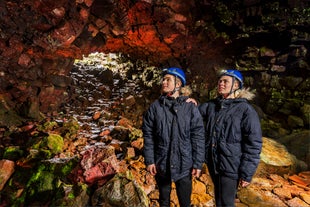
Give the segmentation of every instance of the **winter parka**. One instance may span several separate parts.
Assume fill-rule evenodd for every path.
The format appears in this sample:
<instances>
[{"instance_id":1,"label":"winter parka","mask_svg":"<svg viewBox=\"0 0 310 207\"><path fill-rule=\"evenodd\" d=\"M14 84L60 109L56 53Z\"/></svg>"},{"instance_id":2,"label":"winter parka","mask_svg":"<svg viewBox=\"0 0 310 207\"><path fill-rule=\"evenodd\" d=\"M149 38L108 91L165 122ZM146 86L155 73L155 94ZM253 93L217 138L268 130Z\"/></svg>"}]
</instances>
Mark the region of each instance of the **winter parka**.
<instances>
[{"instance_id":1,"label":"winter parka","mask_svg":"<svg viewBox=\"0 0 310 207\"><path fill-rule=\"evenodd\" d=\"M254 95L249 91L244 89L240 93L238 97L233 99L223 99L219 98L211 100L208 102L200 105L199 109L205 121L206 139L206 162L211 175L220 174L236 179L242 179L248 182L250 182L256 170L260 160L260 154L262 146L262 135L259 117L257 113L250 103L248 102L247 97L251 97Z\"/></svg>"},{"instance_id":2,"label":"winter parka","mask_svg":"<svg viewBox=\"0 0 310 207\"><path fill-rule=\"evenodd\" d=\"M159 99L152 103L143 118L143 125L142 127L144 139L144 149L145 165L156 164L157 173L162 176L171 176L172 181L176 181L191 174L192 168L201 169L204 162L205 150L205 136L202 116L200 114L197 106L192 103L187 103L186 100L189 97L182 96L175 99L165 96L161 96Z\"/></svg>"}]
</instances>

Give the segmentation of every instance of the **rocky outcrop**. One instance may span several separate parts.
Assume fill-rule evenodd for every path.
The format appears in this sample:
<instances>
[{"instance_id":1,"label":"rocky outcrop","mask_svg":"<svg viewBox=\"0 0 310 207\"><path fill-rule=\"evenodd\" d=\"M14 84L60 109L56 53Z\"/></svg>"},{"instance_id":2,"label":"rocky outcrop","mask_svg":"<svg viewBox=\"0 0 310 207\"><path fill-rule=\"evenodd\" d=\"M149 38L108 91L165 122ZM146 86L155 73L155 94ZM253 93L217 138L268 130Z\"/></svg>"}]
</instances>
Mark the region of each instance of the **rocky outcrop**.
<instances>
[{"instance_id":1,"label":"rocky outcrop","mask_svg":"<svg viewBox=\"0 0 310 207\"><path fill-rule=\"evenodd\" d=\"M282 144L281 144L274 140L266 138L263 138L263 144L264 146L262 150L261 157L261 161L258 167L257 174L257 176L267 176L271 174L286 175L293 174L298 172L307 170L307 164L297 159L295 156L288 152L286 147Z\"/></svg>"}]
</instances>

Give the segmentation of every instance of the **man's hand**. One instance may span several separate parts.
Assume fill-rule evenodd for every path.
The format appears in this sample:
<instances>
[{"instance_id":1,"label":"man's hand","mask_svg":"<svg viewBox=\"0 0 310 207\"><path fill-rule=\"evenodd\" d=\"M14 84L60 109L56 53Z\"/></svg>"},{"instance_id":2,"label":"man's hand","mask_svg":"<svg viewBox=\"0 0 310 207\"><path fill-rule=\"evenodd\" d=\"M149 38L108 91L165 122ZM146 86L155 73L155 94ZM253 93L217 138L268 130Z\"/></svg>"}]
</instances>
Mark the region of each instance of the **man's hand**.
<instances>
[{"instance_id":1,"label":"man's hand","mask_svg":"<svg viewBox=\"0 0 310 207\"><path fill-rule=\"evenodd\" d=\"M197 107L198 104L196 100L192 98L189 98L185 101L188 103L194 103Z\"/></svg>"},{"instance_id":2,"label":"man's hand","mask_svg":"<svg viewBox=\"0 0 310 207\"><path fill-rule=\"evenodd\" d=\"M198 178L200 176L201 170L199 169L193 169L192 172L192 176Z\"/></svg>"},{"instance_id":3,"label":"man's hand","mask_svg":"<svg viewBox=\"0 0 310 207\"><path fill-rule=\"evenodd\" d=\"M245 181L242 179L240 179L239 184L239 186L243 188L247 187L250 183L246 181Z\"/></svg>"},{"instance_id":4,"label":"man's hand","mask_svg":"<svg viewBox=\"0 0 310 207\"><path fill-rule=\"evenodd\" d=\"M147 171L153 176L155 176L157 172L155 164L152 164L147 166Z\"/></svg>"}]
</instances>

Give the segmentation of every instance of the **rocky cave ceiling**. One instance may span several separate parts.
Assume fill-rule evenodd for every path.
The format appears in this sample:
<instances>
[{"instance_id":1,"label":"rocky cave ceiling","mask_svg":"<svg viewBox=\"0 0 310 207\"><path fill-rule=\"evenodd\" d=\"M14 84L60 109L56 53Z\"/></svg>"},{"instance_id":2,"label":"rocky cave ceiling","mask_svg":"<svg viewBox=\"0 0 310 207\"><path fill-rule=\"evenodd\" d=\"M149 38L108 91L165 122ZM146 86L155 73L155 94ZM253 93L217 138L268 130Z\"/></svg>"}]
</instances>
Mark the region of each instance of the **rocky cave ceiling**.
<instances>
[{"instance_id":1,"label":"rocky cave ceiling","mask_svg":"<svg viewBox=\"0 0 310 207\"><path fill-rule=\"evenodd\" d=\"M228 1L200 0L173 0L169 1L155 0L61 0L42 0L38 1L26 0L5 0L0 2L0 47L2 67L8 65L12 68L30 68L40 64L42 59L75 58L81 58L83 54L88 54L94 52L101 52L108 53L119 52L130 55L132 59L144 59L157 65L179 65L184 68L192 67L198 69L201 65L192 63L204 59L208 60L217 59L225 56L227 45L241 37L257 33L260 28L254 28L253 25L259 26L262 22L263 5L267 2L258 0ZM307 5L302 1L275 1L278 7L282 6L289 9L297 6L301 7ZM283 6L278 4L282 2Z\"/></svg>"},{"instance_id":2,"label":"rocky cave ceiling","mask_svg":"<svg viewBox=\"0 0 310 207\"><path fill-rule=\"evenodd\" d=\"M81 58L83 54L88 54L95 51L107 53L114 52L119 52L130 55L132 59L144 59L157 64L165 64L171 60L173 65L177 63L184 67L188 67L191 61L200 59L196 57L212 58L218 57L227 43L232 39L237 38L236 34L242 30L237 27L245 26L244 18L251 16L247 13L251 8L252 15L258 15L261 2L252 0L229 2L225 5L219 1L176 0L170 1L152 0L142 0L138 1L128 0L57 0L59 1L49 0L34 1L30 0L14 1L5 0L0 2L0 37L2 62L9 64L15 62L17 67L29 68L39 63L38 59L77 58ZM230 40L223 32L231 25ZM240 10L236 17L236 10Z\"/></svg>"}]
</instances>

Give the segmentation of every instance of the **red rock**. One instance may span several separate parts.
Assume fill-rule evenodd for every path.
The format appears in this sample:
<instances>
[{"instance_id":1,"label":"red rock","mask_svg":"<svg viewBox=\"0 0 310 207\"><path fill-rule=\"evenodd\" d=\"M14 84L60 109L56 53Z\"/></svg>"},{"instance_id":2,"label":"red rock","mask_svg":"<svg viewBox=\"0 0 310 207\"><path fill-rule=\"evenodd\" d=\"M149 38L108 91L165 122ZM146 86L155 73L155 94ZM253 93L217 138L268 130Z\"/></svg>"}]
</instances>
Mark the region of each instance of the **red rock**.
<instances>
[{"instance_id":1,"label":"red rock","mask_svg":"<svg viewBox=\"0 0 310 207\"><path fill-rule=\"evenodd\" d=\"M99 135L99 136L103 137L104 136L108 136L109 135L111 131L108 129L106 129L102 131Z\"/></svg>"},{"instance_id":2,"label":"red rock","mask_svg":"<svg viewBox=\"0 0 310 207\"><path fill-rule=\"evenodd\" d=\"M144 139L143 138L139 138L131 142L131 146L136 149L141 150L142 150L144 142Z\"/></svg>"},{"instance_id":3,"label":"red rock","mask_svg":"<svg viewBox=\"0 0 310 207\"><path fill-rule=\"evenodd\" d=\"M277 183L280 183L282 187L284 185L289 185L289 184L288 180L281 176L276 174L271 174L270 173L269 178Z\"/></svg>"},{"instance_id":4,"label":"red rock","mask_svg":"<svg viewBox=\"0 0 310 207\"><path fill-rule=\"evenodd\" d=\"M84 0L84 4L85 3L87 7L90 7L92 4L94 0Z\"/></svg>"},{"instance_id":5,"label":"red rock","mask_svg":"<svg viewBox=\"0 0 310 207\"><path fill-rule=\"evenodd\" d=\"M84 172L85 180L88 184L92 185L93 184L97 181L102 180L108 181L109 177L110 176L116 173L116 172L113 168L109 163L102 162L89 169Z\"/></svg>"},{"instance_id":6,"label":"red rock","mask_svg":"<svg viewBox=\"0 0 310 207\"><path fill-rule=\"evenodd\" d=\"M310 194L308 190L307 192L303 193L300 194L300 198L308 204L309 204L310 207Z\"/></svg>"},{"instance_id":7,"label":"red rock","mask_svg":"<svg viewBox=\"0 0 310 207\"><path fill-rule=\"evenodd\" d=\"M131 147L127 147L126 154L126 158L130 159L134 157L135 157L135 152L134 148Z\"/></svg>"},{"instance_id":8,"label":"red rock","mask_svg":"<svg viewBox=\"0 0 310 207\"><path fill-rule=\"evenodd\" d=\"M131 95L127 97L126 97L124 101L126 106L131 106L135 104L136 102L135 97Z\"/></svg>"},{"instance_id":9,"label":"red rock","mask_svg":"<svg viewBox=\"0 0 310 207\"><path fill-rule=\"evenodd\" d=\"M302 193L304 192L304 189L300 187L298 187L298 186L291 183L291 184L283 186L285 188L289 191L291 192L292 196L293 197L297 197Z\"/></svg>"},{"instance_id":10,"label":"red rock","mask_svg":"<svg viewBox=\"0 0 310 207\"><path fill-rule=\"evenodd\" d=\"M295 197L292 199L287 201L288 206L291 207L309 207L309 205L297 197Z\"/></svg>"},{"instance_id":11,"label":"red rock","mask_svg":"<svg viewBox=\"0 0 310 207\"><path fill-rule=\"evenodd\" d=\"M35 125L33 124L29 124L22 127L23 132L24 131L28 131L34 128Z\"/></svg>"},{"instance_id":12,"label":"red rock","mask_svg":"<svg viewBox=\"0 0 310 207\"><path fill-rule=\"evenodd\" d=\"M82 10L81 8L80 15L81 19L86 22L89 16L89 11L83 8Z\"/></svg>"},{"instance_id":13,"label":"red rock","mask_svg":"<svg viewBox=\"0 0 310 207\"><path fill-rule=\"evenodd\" d=\"M298 184L302 186L306 187L310 185L310 177L302 177L298 175L291 175L293 176L289 176L289 180L293 181L294 182L297 184Z\"/></svg>"},{"instance_id":14,"label":"red rock","mask_svg":"<svg viewBox=\"0 0 310 207\"><path fill-rule=\"evenodd\" d=\"M52 14L53 14L58 18L63 18L65 14L65 12L66 12L64 7L59 7L57 8L56 8L52 10Z\"/></svg>"},{"instance_id":15,"label":"red rock","mask_svg":"<svg viewBox=\"0 0 310 207\"><path fill-rule=\"evenodd\" d=\"M100 118L101 114L101 112L100 111L96 111L93 115L92 119L93 117L93 120L98 120Z\"/></svg>"},{"instance_id":16,"label":"red rock","mask_svg":"<svg viewBox=\"0 0 310 207\"><path fill-rule=\"evenodd\" d=\"M18 63L20 65L23 67L27 68L29 67L31 62L31 58L26 54L22 54L19 58Z\"/></svg>"},{"instance_id":17,"label":"red rock","mask_svg":"<svg viewBox=\"0 0 310 207\"><path fill-rule=\"evenodd\" d=\"M0 191L3 189L6 183L10 178L13 173L14 173L15 169L15 163L13 161L7 160L0 160Z\"/></svg>"},{"instance_id":18,"label":"red rock","mask_svg":"<svg viewBox=\"0 0 310 207\"><path fill-rule=\"evenodd\" d=\"M278 188L273 189L273 193L277 195L281 200L287 200L292 198L292 194L291 193L287 188L280 187Z\"/></svg>"},{"instance_id":19,"label":"red rock","mask_svg":"<svg viewBox=\"0 0 310 207\"><path fill-rule=\"evenodd\" d=\"M132 122L132 121L126 118L122 118L117 122L117 126L121 126L127 128L132 128L133 123Z\"/></svg>"}]
</instances>

